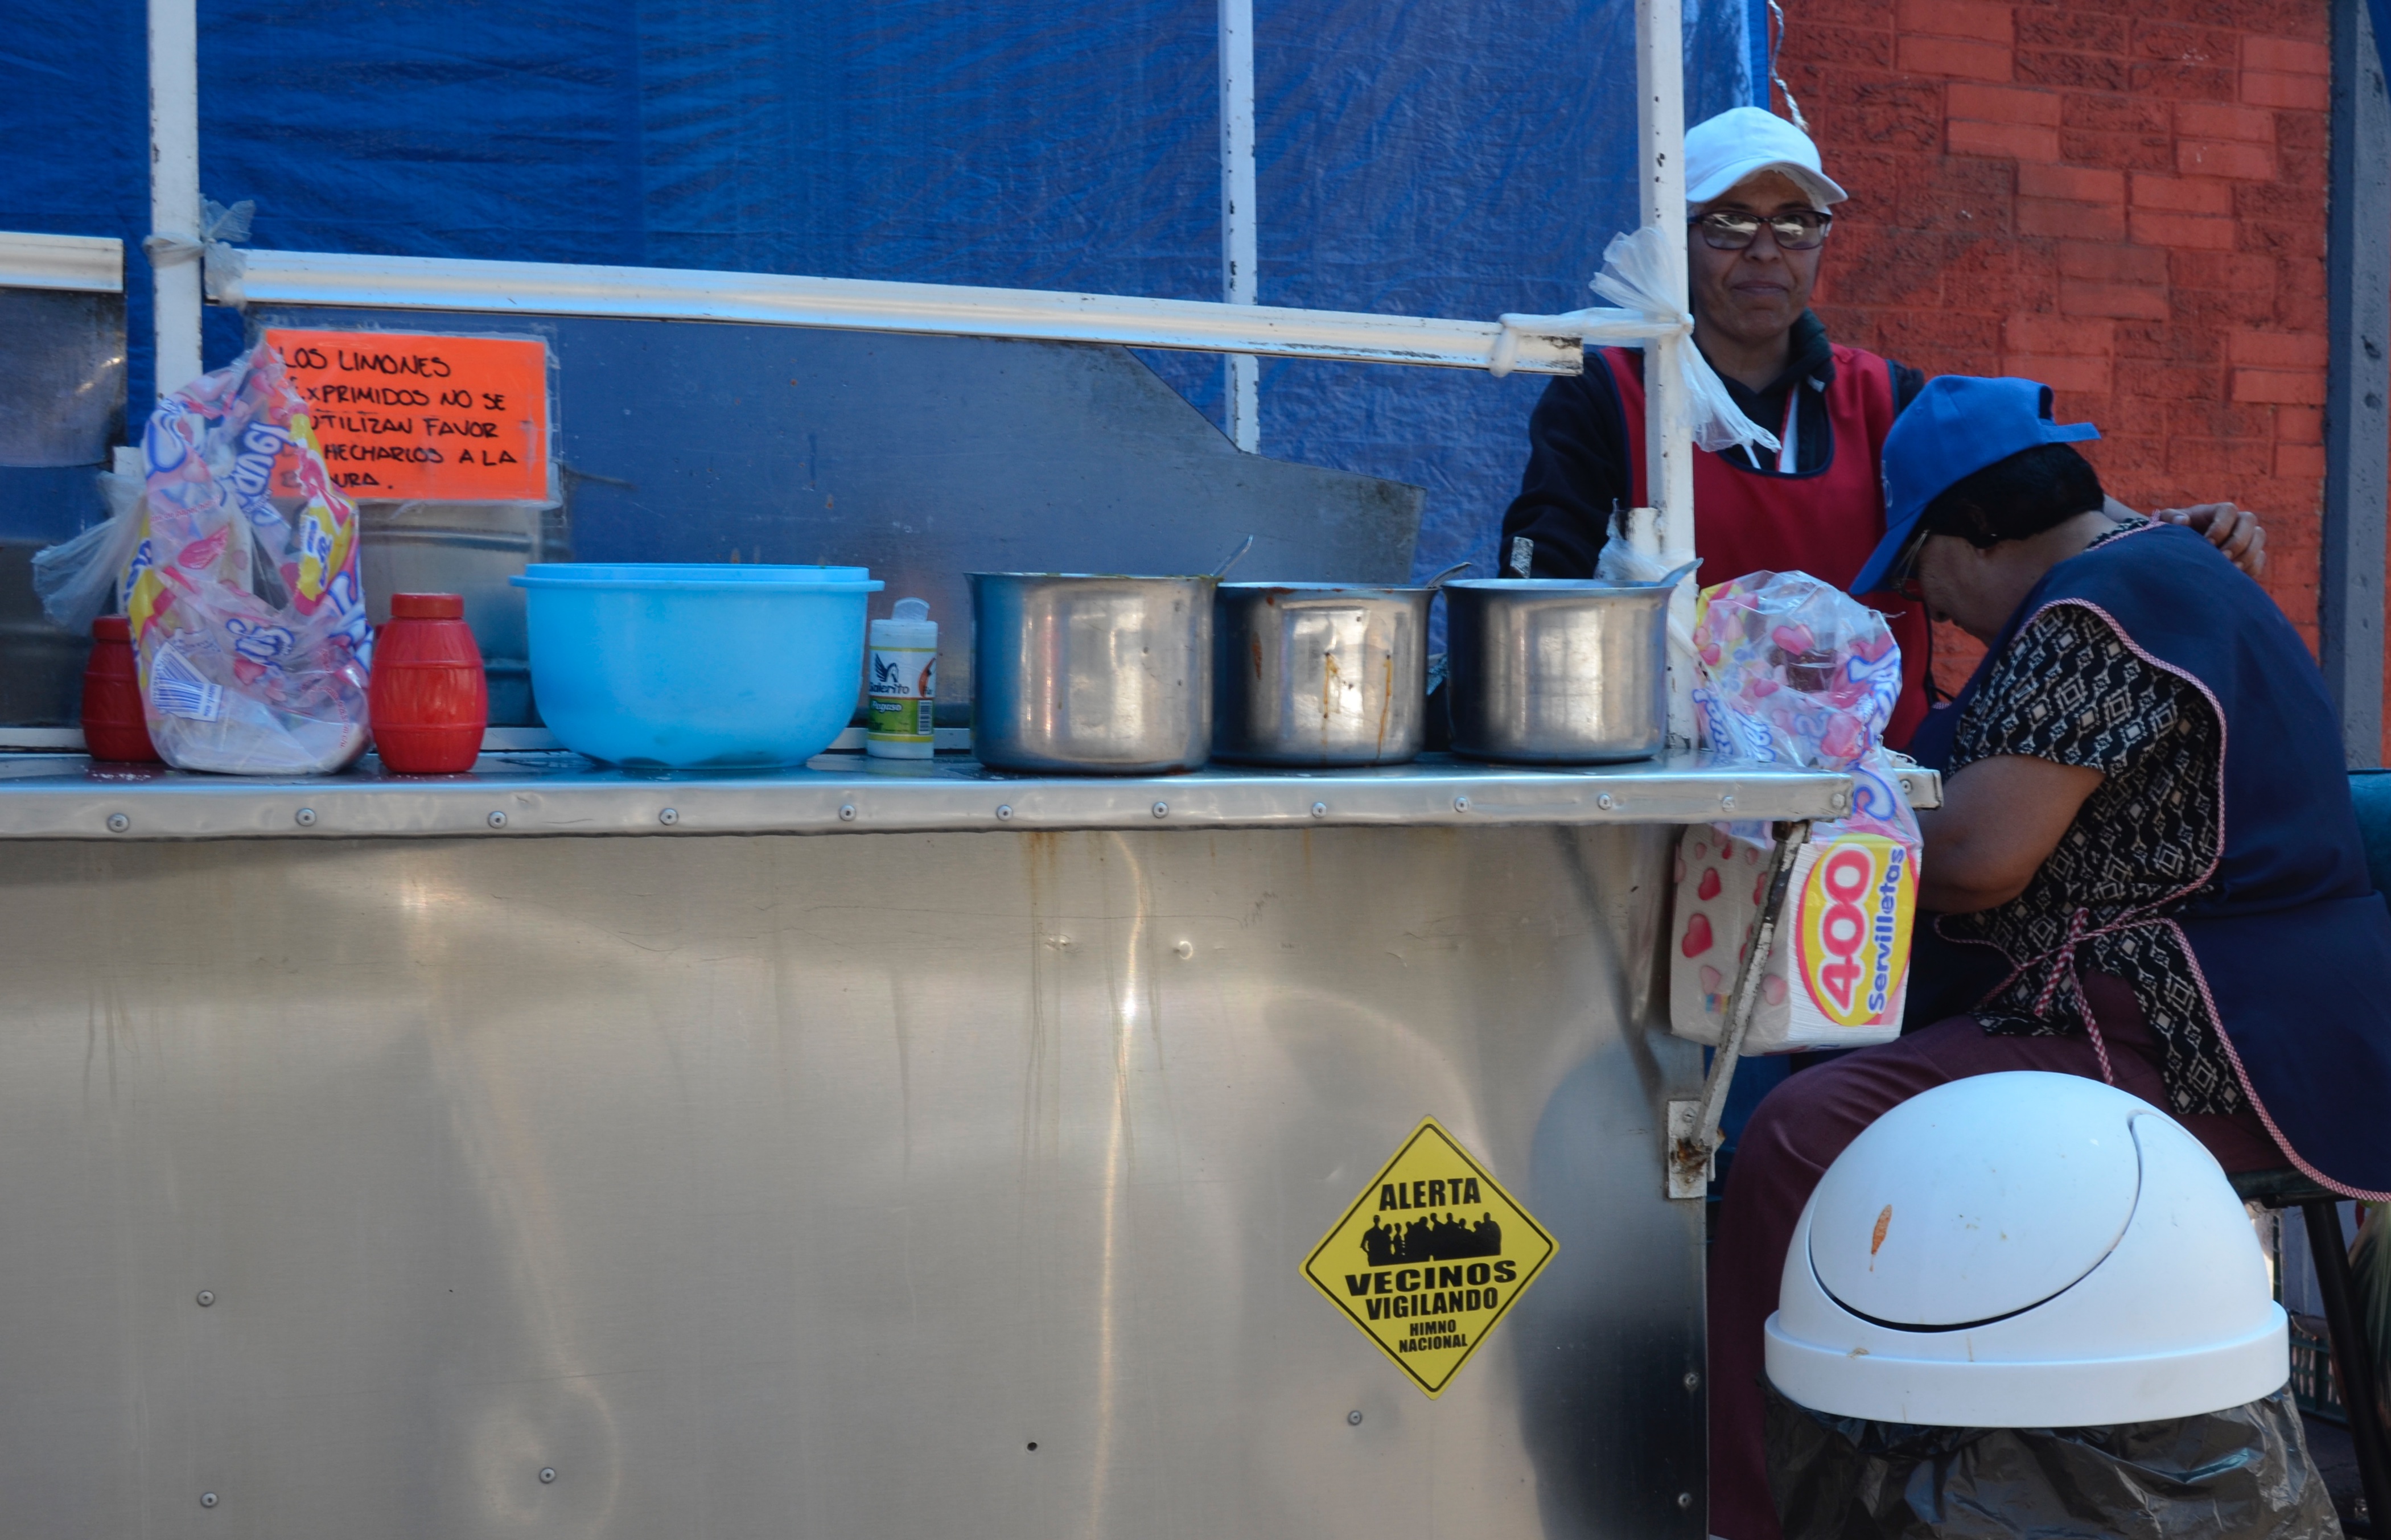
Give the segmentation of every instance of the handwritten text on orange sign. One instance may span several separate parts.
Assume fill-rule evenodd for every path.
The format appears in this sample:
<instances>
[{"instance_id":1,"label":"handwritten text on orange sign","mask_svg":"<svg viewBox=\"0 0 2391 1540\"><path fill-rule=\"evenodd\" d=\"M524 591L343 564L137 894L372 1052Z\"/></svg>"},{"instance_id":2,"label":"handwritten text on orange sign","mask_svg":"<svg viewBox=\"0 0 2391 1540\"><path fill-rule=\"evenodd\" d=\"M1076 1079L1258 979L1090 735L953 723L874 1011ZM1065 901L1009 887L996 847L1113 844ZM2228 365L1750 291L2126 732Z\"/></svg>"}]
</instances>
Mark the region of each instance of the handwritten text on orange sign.
<instances>
[{"instance_id":1,"label":"handwritten text on orange sign","mask_svg":"<svg viewBox=\"0 0 2391 1540\"><path fill-rule=\"evenodd\" d=\"M270 329L265 338L280 354L291 380L310 403L313 421L332 479L354 498L369 499L545 500L549 495L548 348L537 339L383 332L318 331Z\"/></svg>"}]
</instances>

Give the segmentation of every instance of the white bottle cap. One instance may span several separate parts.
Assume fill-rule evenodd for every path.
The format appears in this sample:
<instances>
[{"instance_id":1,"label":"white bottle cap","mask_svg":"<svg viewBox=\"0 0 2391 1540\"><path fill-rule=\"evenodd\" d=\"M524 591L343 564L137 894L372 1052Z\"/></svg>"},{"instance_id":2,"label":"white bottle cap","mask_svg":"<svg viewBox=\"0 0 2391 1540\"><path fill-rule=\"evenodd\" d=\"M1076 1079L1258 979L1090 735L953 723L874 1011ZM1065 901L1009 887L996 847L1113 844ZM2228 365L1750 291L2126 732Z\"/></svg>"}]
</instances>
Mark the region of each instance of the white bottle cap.
<instances>
[{"instance_id":1,"label":"white bottle cap","mask_svg":"<svg viewBox=\"0 0 2391 1540\"><path fill-rule=\"evenodd\" d=\"M937 628L936 623L928 619L929 608L927 602L918 598L904 598L896 602L892 617L871 620L868 629L869 645L875 648L897 648L935 651L937 645Z\"/></svg>"}]
</instances>

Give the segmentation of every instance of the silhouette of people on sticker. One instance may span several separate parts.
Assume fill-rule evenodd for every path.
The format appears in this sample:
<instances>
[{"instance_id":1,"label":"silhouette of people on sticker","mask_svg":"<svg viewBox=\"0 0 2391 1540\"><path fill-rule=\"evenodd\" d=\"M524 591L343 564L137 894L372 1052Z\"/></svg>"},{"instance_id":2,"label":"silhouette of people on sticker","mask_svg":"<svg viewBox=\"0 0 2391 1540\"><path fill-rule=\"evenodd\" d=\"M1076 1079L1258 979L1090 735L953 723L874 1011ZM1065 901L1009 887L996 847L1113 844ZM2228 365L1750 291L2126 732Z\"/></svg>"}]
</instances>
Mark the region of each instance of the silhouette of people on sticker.
<instances>
[{"instance_id":1,"label":"silhouette of people on sticker","mask_svg":"<svg viewBox=\"0 0 2391 1540\"><path fill-rule=\"evenodd\" d=\"M1428 1215L1391 1226L1377 1219L1358 1239L1371 1267L1498 1257L1502 1249L1501 1226L1485 1211L1480 1222L1470 1224L1448 1211L1441 1215Z\"/></svg>"}]
</instances>

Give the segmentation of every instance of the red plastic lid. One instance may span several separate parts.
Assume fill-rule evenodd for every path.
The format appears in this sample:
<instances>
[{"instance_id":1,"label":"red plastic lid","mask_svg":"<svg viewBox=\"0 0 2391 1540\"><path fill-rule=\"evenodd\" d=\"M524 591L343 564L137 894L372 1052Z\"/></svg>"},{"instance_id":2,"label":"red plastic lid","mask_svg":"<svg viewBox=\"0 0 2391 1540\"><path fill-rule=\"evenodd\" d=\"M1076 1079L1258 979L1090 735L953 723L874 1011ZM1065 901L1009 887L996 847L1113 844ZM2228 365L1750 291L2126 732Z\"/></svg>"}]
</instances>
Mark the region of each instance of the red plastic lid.
<instances>
[{"instance_id":1,"label":"red plastic lid","mask_svg":"<svg viewBox=\"0 0 2391 1540\"><path fill-rule=\"evenodd\" d=\"M391 612L392 619L450 620L463 618L463 601L461 595L440 593L400 593L392 595Z\"/></svg>"},{"instance_id":2,"label":"red plastic lid","mask_svg":"<svg viewBox=\"0 0 2391 1540\"><path fill-rule=\"evenodd\" d=\"M92 635L95 641L127 642L131 641L129 618L122 615L98 616L92 622Z\"/></svg>"}]
</instances>

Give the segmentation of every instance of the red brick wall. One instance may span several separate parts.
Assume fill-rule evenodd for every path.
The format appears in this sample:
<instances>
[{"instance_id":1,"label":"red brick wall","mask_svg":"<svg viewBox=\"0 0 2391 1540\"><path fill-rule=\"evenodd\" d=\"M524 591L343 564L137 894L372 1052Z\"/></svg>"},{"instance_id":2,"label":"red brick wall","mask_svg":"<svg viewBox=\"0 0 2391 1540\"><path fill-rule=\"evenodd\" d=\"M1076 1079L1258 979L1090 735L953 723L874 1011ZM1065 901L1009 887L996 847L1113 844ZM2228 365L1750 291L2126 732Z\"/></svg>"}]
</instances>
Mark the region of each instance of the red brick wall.
<instances>
[{"instance_id":1,"label":"red brick wall","mask_svg":"<svg viewBox=\"0 0 2391 1540\"><path fill-rule=\"evenodd\" d=\"M2325 269L2329 64L2326 6L2286 0L2091 0L2010 5L1980 0L1789 0L1780 70L1809 122L1830 172L1850 190L1825 262L1817 308L1834 335L1929 371L2021 374L2053 385L2060 417L2098 422L2105 440L2087 447L2113 495L2141 509L2231 498L2266 518L2270 564L2265 584L2314 647L2327 341ZM1938 639L1937 673L1956 688L1978 651L1955 632Z\"/></svg>"}]
</instances>

